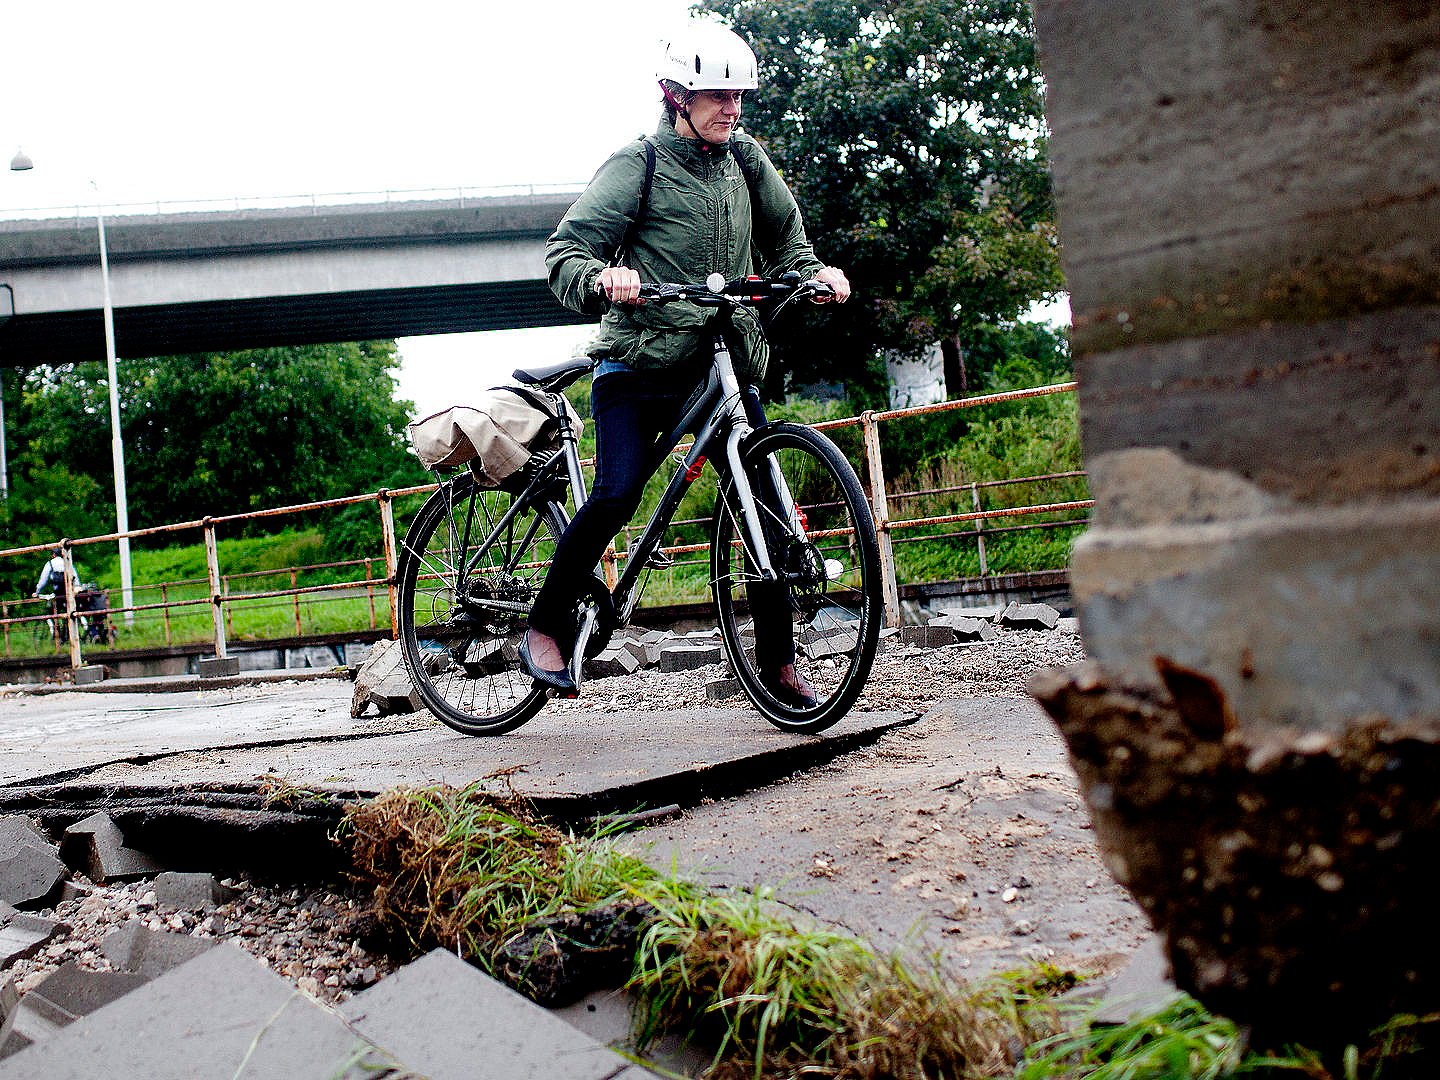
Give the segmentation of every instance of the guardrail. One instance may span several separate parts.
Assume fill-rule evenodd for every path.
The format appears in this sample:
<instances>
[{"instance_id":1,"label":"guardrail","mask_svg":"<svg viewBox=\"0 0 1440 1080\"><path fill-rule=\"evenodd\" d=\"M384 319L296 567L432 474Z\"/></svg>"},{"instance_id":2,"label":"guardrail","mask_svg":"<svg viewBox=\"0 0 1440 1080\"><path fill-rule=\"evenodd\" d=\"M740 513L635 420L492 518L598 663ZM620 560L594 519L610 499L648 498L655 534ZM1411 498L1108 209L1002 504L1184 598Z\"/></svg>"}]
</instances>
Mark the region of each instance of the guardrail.
<instances>
[{"instance_id":1,"label":"guardrail","mask_svg":"<svg viewBox=\"0 0 1440 1080\"><path fill-rule=\"evenodd\" d=\"M108 629L117 615L131 623L136 615L161 619L166 645L171 644L173 616L203 608L208 611L208 628L199 638L192 632L187 640L211 640L216 658L228 658L236 607L286 605L293 611L297 638L304 635L302 607L344 596L366 599L369 628L378 629L377 593L383 588L388 608L385 619L393 636L397 631L396 577L398 546L394 507L396 500L430 493L437 485L429 484L134 530L124 534L133 540L198 532L206 551L207 577L138 585L132 591L159 599L111 608L103 600L98 608L77 587L74 551L120 540L116 533L0 550L0 559L42 555L59 545L67 568L64 604L31 598L0 602L0 638L5 656L68 650L71 668L83 667L86 646L109 646ZM881 542L883 589L888 624L901 622L896 546L974 541L981 577L990 575L986 539L1020 531L1084 528L1089 518L1068 516L1007 526L991 526L990 521L1073 514L1093 506L1090 498L1035 502L1012 506L983 506L982 493L1025 485L1044 485L1084 479L1083 470L986 480L891 491L881 451L880 424L915 417L1074 392L1075 382L1057 384L825 421L813 425L822 430L858 429L864 456L864 474ZM377 505L383 554L378 557L240 573L223 573L218 529L262 519L333 510L364 503ZM969 509L904 516L898 509L907 503L921 506L968 496ZM341 575L344 580L301 586L301 574L364 567L364 578ZM288 587L254 590L244 587L259 578L288 577ZM709 549L704 543L666 546L673 558ZM626 553L612 546L604 561L608 577ZM675 527L701 524L701 518L673 522ZM376 575L376 564L383 564L383 575Z\"/></svg>"}]
</instances>

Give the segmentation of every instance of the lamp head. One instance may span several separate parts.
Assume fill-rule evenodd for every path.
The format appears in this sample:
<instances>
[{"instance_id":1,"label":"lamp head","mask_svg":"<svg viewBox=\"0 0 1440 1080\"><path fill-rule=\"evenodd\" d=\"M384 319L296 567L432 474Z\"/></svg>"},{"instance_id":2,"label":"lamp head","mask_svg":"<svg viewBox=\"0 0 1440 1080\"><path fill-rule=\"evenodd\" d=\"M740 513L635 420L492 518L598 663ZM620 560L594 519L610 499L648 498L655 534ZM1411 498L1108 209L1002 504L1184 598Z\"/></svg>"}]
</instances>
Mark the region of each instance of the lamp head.
<instances>
[{"instance_id":1,"label":"lamp head","mask_svg":"<svg viewBox=\"0 0 1440 1080\"><path fill-rule=\"evenodd\" d=\"M25 154L23 150L17 150L17 152L11 161L10 166L11 171L27 171L33 169L33 162L28 155Z\"/></svg>"}]
</instances>

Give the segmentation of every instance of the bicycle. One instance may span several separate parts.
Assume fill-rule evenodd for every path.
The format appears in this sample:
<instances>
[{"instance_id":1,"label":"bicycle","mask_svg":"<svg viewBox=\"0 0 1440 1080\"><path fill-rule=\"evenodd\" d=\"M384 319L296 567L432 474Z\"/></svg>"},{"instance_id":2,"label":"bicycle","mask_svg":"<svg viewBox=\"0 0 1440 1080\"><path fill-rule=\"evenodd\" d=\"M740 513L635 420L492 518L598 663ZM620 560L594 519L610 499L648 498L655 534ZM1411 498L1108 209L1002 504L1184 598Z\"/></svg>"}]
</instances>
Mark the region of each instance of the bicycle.
<instances>
[{"instance_id":1,"label":"bicycle","mask_svg":"<svg viewBox=\"0 0 1440 1080\"><path fill-rule=\"evenodd\" d=\"M879 548L870 507L855 471L832 441L812 428L785 422L750 425L725 336L737 311L760 323L755 308L774 301L771 321L792 301L821 294L830 287L792 273L771 280L754 277L726 282L713 273L704 285L660 284L642 286L641 298L657 304L685 300L717 309L711 330L712 362L674 428L654 444L658 461L688 433L694 436L627 559L613 594L597 573L577 605L570 669L579 685L587 658L597 656L618 629L630 624L648 568L668 561L661 541L684 495L710 460L718 477L709 543L709 580L726 657L744 693L766 719L783 730L808 734L829 728L848 711L863 688L875 658L882 615ZM559 407L559 448L533 459L500 487L481 486L469 470L446 476L412 521L398 558L399 625L405 664L424 704L446 725L470 736L511 732L537 714L550 695L519 667L518 644L556 543L569 520L565 507L567 488L578 508L586 498L576 435L563 409ZM797 668L816 691L816 704L799 708L772 695L761 678L749 606L765 589L780 590L790 609ZM592 369L594 360L582 358L514 372L516 380L557 400L563 390ZM767 647L778 629L762 626Z\"/></svg>"}]
</instances>

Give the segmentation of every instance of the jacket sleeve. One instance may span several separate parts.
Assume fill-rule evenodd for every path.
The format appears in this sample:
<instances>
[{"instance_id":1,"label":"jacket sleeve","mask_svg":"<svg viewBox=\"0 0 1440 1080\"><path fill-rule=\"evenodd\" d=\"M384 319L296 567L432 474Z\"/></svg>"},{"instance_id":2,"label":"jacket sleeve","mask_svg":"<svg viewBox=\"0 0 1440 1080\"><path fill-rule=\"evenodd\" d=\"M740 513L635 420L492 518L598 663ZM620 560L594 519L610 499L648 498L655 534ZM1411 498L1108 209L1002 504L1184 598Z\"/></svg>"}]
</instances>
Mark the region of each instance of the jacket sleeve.
<instances>
[{"instance_id":1,"label":"jacket sleeve","mask_svg":"<svg viewBox=\"0 0 1440 1080\"><path fill-rule=\"evenodd\" d=\"M755 183L755 240L766 265L760 268L766 274L778 274L792 270L809 279L825 265L815 254L804 229L799 208L792 193L762 147L752 139L745 138L745 149L736 148L740 152L748 152L747 161L757 165Z\"/></svg>"},{"instance_id":2,"label":"jacket sleeve","mask_svg":"<svg viewBox=\"0 0 1440 1080\"><path fill-rule=\"evenodd\" d=\"M595 280L613 256L638 212L645 171L645 155L642 143L638 140L613 155L603 164L585 190L565 214L546 246L546 262L550 287L560 302L569 309L585 314L602 314L607 306L606 301L594 292Z\"/></svg>"}]
</instances>

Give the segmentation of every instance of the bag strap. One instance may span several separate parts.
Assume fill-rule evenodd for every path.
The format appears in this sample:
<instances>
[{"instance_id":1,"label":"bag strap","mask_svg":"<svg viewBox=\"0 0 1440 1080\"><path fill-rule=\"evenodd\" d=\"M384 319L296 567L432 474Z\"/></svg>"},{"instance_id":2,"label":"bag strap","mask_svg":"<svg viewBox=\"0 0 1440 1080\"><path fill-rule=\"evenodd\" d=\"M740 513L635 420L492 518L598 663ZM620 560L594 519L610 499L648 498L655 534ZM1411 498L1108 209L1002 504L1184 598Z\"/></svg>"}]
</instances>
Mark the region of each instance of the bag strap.
<instances>
[{"instance_id":1,"label":"bag strap","mask_svg":"<svg viewBox=\"0 0 1440 1080\"><path fill-rule=\"evenodd\" d=\"M631 240L639 222L643 219L649 203L656 166L656 147L647 134L639 137L644 148L646 159L645 169L635 215L628 224L609 265L613 267L619 264L629 248ZM737 164L745 180L752 208L755 204L758 178L754 167L738 149L737 140L733 138L727 141L727 148Z\"/></svg>"},{"instance_id":2,"label":"bag strap","mask_svg":"<svg viewBox=\"0 0 1440 1080\"><path fill-rule=\"evenodd\" d=\"M648 207L656 165L656 147L647 135L640 135L640 141L644 148L646 160L644 175L635 214L627 226L620 242L609 264L613 267L619 264L629 248L631 240L639 222L643 218Z\"/></svg>"}]
</instances>

